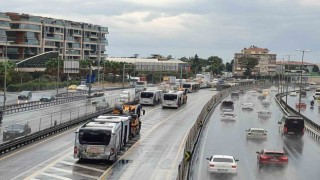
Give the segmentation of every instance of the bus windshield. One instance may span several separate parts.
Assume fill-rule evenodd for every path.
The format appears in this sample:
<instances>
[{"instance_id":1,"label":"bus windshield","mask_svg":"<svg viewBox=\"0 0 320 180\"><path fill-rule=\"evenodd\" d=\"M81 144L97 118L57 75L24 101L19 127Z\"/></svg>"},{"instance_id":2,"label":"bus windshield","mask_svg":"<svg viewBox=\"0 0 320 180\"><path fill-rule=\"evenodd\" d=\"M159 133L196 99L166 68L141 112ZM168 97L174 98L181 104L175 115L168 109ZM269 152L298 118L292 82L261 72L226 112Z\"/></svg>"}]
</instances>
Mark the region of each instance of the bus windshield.
<instances>
[{"instance_id":1,"label":"bus windshield","mask_svg":"<svg viewBox=\"0 0 320 180\"><path fill-rule=\"evenodd\" d=\"M191 86L191 84L183 84L183 88L190 88Z\"/></svg>"},{"instance_id":2,"label":"bus windshield","mask_svg":"<svg viewBox=\"0 0 320 180\"><path fill-rule=\"evenodd\" d=\"M141 92L141 98L152 98L153 97L153 93L151 92Z\"/></svg>"},{"instance_id":3,"label":"bus windshield","mask_svg":"<svg viewBox=\"0 0 320 180\"><path fill-rule=\"evenodd\" d=\"M111 137L111 131L101 130L83 129L79 131L79 140L80 144L95 145L109 145Z\"/></svg>"},{"instance_id":4,"label":"bus windshield","mask_svg":"<svg viewBox=\"0 0 320 180\"><path fill-rule=\"evenodd\" d=\"M164 94L164 98L163 96L164 100L171 100L172 101L177 99L177 95L175 94Z\"/></svg>"}]
</instances>

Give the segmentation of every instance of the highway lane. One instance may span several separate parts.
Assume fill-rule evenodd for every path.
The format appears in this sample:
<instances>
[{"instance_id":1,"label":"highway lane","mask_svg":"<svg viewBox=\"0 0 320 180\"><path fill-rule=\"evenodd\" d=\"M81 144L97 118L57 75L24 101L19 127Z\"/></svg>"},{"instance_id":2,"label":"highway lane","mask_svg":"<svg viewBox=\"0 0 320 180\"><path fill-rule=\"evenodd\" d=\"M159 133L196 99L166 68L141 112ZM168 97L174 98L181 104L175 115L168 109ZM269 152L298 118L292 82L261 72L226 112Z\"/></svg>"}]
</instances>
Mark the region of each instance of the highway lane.
<instances>
[{"instance_id":1,"label":"highway lane","mask_svg":"<svg viewBox=\"0 0 320 180\"><path fill-rule=\"evenodd\" d=\"M116 90L112 91L107 91L103 97L99 97L81 100L47 107L23 112L6 115L4 117L2 124L0 124L0 131L2 132L5 127L11 124L16 123L24 124L27 123L30 125L32 132L35 132L53 126L55 121L59 124L84 115L90 113L95 112L95 106L91 103L95 101L99 103L98 105L105 106L108 102L110 106L115 103L119 95L122 90ZM0 144L2 141L2 133L0 133ZM130 91L134 91L134 89L130 89ZM105 102L102 101L105 99Z\"/></svg>"},{"instance_id":2,"label":"highway lane","mask_svg":"<svg viewBox=\"0 0 320 180\"><path fill-rule=\"evenodd\" d=\"M296 137L282 137L279 132L279 126L277 123L283 116L274 99L270 97L272 104L267 108L272 114L269 119L258 119L257 114L257 110L264 109L257 98L246 94L246 95L235 102L235 111L238 116L237 122L227 122L221 121L219 106L212 115L208 124L207 124L195 156L193 162L192 170L190 179L216 179L259 180L305 180L318 180L320 175L319 168L320 158L319 154L320 148L316 141L306 133L301 139ZM216 175L208 173L207 168L207 162L206 158L216 154L231 155L238 159L238 173L236 176L221 175ZM283 148L288 155L289 159L289 163L287 167L283 168L270 166L259 169L256 158L256 152L265 148L274 150ZM268 131L268 139L265 141L258 141L246 140L246 134L245 130L252 127L258 127L263 128ZM241 102L253 102L255 106L253 111L243 111L241 108Z\"/></svg>"},{"instance_id":3,"label":"highway lane","mask_svg":"<svg viewBox=\"0 0 320 180\"><path fill-rule=\"evenodd\" d=\"M314 90L312 91L307 91L307 96L302 98L301 97L301 101L306 103L307 104L307 108L305 109L301 109L301 113L319 125L320 125L320 111L318 110L318 106L320 106L320 101L315 101L314 108L315 109L310 109L310 103L313 98L313 95L315 91ZM294 108L298 111L295 107L295 104L299 102L299 96L288 96L288 105L289 105ZM285 101L285 97L283 97L284 102Z\"/></svg>"},{"instance_id":4,"label":"highway lane","mask_svg":"<svg viewBox=\"0 0 320 180\"><path fill-rule=\"evenodd\" d=\"M201 111L204 104L216 93L208 90L202 90L197 93L190 94L188 98L188 103L179 109L159 109L153 114L159 114L161 117L154 115L152 122L159 122L156 126L150 127L148 131L144 134L142 134L141 140L124 155L121 159L130 161L130 164L117 164L106 172L102 179L175 179L177 175L177 170L179 163L183 157L184 144L186 136Z\"/></svg>"},{"instance_id":5,"label":"highway lane","mask_svg":"<svg viewBox=\"0 0 320 180\"><path fill-rule=\"evenodd\" d=\"M125 155L122 160L109 171L112 179L119 177L123 179L133 179L141 176L141 172L145 172L149 176L153 176L159 178L166 176L171 179L176 178L177 166L182 158L183 146L183 142L185 135L189 130L194 121L207 99L213 95L213 91L204 90L205 92L189 94L188 103L180 109L163 109L159 106L146 106L146 115L142 117L142 121L141 140L129 151ZM105 170L111 165L94 161L78 162L73 156L74 129L61 135L55 136L51 139L43 143L31 145L27 150L21 149L12 156L9 154L0 160L0 171L1 179L34 179L32 178L41 179L59 178L72 179L93 179L103 174L103 170ZM24 162L22 168L19 162ZM150 168L154 164L156 169ZM35 158L40 155L40 158ZM10 167L17 167L11 169Z\"/></svg>"}]
</instances>

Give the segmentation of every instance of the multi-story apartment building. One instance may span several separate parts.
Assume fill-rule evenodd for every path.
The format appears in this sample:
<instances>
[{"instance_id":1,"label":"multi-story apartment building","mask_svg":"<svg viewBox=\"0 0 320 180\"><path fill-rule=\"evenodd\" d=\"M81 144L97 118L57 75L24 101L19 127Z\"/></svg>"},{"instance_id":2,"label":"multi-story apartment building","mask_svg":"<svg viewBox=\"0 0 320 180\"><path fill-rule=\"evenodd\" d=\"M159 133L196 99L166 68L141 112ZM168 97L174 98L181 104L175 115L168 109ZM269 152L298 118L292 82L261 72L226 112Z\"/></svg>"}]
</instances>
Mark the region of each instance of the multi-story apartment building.
<instances>
[{"instance_id":1,"label":"multi-story apartment building","mask_svg":"<svg viewBox=\"0 0 320 180\"><path fill-rule=\"evenodd\" d=\"M268 49L266 48L261 48L254 46L250 46L249 48L245 48L240 52L242 53L235 53L234 56L234 62L233 72L234 76L243 76L244 68L240 66L239 62L237 61L242 57L249 57L258 59L259 63L252 71L252 75L259 75L263 76L270 75L275 75L276 73L276 54L270 54Z\"/></svg>"},{"instance_id":2,"label":"multi-story apartment building","mask_svg":"<svg viewBox=\"0 0 320 180\"><path fill-rule=\"evenodd\" d=\"M7 38L6 31L10 29L10 24L9 24L11 20L10 19L10 18L3 13L0 13L0 58L4 57L5 55L5 47L8 42L7 43Z\"/></svg>"},{"instance_id":3,"label":"multi-story apartment building","mask_svg":"<svg viewBox=\"0 0 320 180\"><path fill-rule=\"evenodd\" d=\"M9 59L18 61L43 53L51 51L59 51L59 56L64 59L82 60L84 59L91 60L96 63L100 59L104 59L106 56L105 52L106 52L108 28L102 26L64 20L45 17L35 16L26 14L10 13L0 13L0 33L2 38L0 41L0 49L5 46L6 41L9 41L8 46L8 55Z\"/></svg>"}]
</instances>

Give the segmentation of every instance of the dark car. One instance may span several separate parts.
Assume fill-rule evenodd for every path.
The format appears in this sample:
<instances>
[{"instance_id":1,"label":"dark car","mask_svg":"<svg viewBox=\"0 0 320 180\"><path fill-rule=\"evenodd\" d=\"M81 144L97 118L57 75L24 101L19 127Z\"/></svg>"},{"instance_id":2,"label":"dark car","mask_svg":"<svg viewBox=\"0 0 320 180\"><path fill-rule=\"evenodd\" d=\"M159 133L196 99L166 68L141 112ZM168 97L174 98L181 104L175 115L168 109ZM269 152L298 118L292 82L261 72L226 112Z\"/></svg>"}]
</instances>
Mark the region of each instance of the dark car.
<instances>
[{"instance_id":1,"label":"dark car","mask_svg":"<svg viewBox=\"0 0 320 180\"><path fill-rule=\"evenodd\" d=\"M29 125L27 123L25 124L12 124L6 127L5 128L3 132L3 141L11 140L19 137L24 136L31 133L31 129Z\"/></svg>"},{"instance_id":2,"label":"dark car","mask_svg":"<svg viewBox=\"0 0 320 180\"><path fill-rule=\"evenodd\" d=\"M23 91L19 94L18 99L19 100L27 100L31 99L32 95L31 91Z\"/></svg>"},{"instance_id":3,"label":"dark car","mask_svg":"<svg viewBox=\"0 0 320 180\"><path fill-rule=\"evenodd\" d=\"M231 95L231 99L239 99L239 93L237 92L232 92Z\"/></svg>"},{"instance_id":4,"label":"dark car","mask_svg":"<svg viewBox=\"0 0 320 180\"><path fill-rule=\"evenodd\" d=\"M259 152L255 152L258 154L257 157L257 162L260 168L261 167L264 165L272 165L270 164L279 165L287 165L288 163L288 159L287 155L283 152L283 150L278 151L270 150L263 150Z\"/></svg>"},{"instance_id":5,"label":"dark car","mask_svg":"<svg viewBox=\"0 0 320 180\"><path fill-rule=\"evenodd\" d=\"M226 112L230 111L233 111L234 109L234 102L232 101L223 101L221 104L220 109L223 111L228 111Z\"/></svg>"},{"instance_id":6,"label":"dark car","mask_svg":"<svg viewBox=\"0 0 320 180\"><path fill-rule=\"evenodd\" d=\"M307 96L307 92L304 90L302 90L300 94L301 97L306 97Z\"/></svg>"},{"instance_id":7,"label":"dark car","mask_svg":"<svg viewBox=\"0 0 320 180\"><path fill-rule=\"evenodd\" d=\"M300 136L300 137L304 135L304 128L305 130L304 120L302 117L298 116L288 115L290 116L284 116L281 121L278 122L278 124L281 124L279 131L283 134L281 135L296 135Z\"/></svg>"},{"instance_id":8,"label":"dark car","mask_svg":"<svg viewBox=\"0 0 320 180\"><path fill-rule=\"evenodd\" d=\"M43 95L40 99L41 102L49 102L55 100L55 96L51 95Z\"/></svg>"}]
</instances>

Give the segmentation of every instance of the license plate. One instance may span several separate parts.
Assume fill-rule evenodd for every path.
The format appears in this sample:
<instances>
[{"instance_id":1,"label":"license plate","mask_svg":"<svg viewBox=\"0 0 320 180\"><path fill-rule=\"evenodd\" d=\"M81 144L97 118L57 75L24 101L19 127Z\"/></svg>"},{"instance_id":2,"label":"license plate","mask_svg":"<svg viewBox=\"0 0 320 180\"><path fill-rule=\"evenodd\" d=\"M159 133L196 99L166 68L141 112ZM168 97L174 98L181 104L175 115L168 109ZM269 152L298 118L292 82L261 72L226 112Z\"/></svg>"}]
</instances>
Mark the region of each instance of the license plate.
<instances>
[{"instance_id":1,"label":"license plate","mask_svg":"<svg viewBox=\"0 0 320 180\"><path fill-rule=\"evenodd\" d=\"M294 132L288 132L288 134L294 134Z\"/></svg>"},{"instance_id":2,"label":"license plate","mask_svg":"<svg viewBox=\"0 0 320 180\"><path fill-rule=\"evenodd\" d=\"M228 170L226 169L218 169L218 171L225 172Z\"/></svg>"},{"instance_id":3,"label":"license plate","mask_svg":"<svg viewBox=\"0 0 320 180\"><path fill-rule=\"evenodd\" d=\"M100 147L87 147L86 152L91 154L95 154L102 153L104 152L104 148Z\"/></svg>"}]
</instances>

